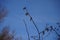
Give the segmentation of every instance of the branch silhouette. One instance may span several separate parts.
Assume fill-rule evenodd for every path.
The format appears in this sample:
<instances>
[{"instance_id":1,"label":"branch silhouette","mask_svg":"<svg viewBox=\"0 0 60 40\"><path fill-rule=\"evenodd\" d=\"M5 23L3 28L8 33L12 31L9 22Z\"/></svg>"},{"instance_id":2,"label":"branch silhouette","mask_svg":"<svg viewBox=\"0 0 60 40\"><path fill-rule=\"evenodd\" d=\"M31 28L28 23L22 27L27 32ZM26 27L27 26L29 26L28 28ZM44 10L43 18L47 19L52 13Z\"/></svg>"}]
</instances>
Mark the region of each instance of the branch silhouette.
<instances>
[{"instance_id":1,"label":"branch silhouette","mask_svg":"<svg viewBox=\"0 0 60 40\"><path fill-rule=\"evenodd\" d=\"M28 12L26 8L25 6L24 8L22 9L26 11L25 15L30 17L30 22L31 20L34 25L37 31L39 37L38 40L40 40L40 33L38 28L33 19L29 13Z\"/></svg>"},{"instance_id":2,"label":"branch silhouette","mask_svg":"<svg viewBox=\"0 0 60 40\"><path fill-rule=\"evenodd\" d=\"M24 19L23 21L25 25L26 31L28 36L28 40L30 40L30 36L28 30L27 25Z\"/></svg>"}]
</instances>

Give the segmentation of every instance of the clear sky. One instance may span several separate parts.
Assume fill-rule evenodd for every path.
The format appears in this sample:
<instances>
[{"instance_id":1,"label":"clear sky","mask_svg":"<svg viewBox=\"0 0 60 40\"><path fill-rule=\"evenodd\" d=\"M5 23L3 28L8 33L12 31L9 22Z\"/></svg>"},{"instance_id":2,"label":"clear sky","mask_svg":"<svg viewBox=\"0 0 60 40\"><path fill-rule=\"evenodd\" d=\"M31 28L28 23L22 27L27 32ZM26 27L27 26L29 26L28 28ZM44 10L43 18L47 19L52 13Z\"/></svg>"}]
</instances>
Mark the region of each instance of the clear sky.
<instances>
[{"instance_id":1,"label":"clear sky","mask_svg":"<svg viewBox=\"0 0 60 40\"><path fill-rule=\"evenodd\" d=\"M1 27L0 30L3 26L7 26L5 25L10 26L11 30L15 30L16 31L16 35L24 37L23 38L23 40L27 40L27 35L25 27L23 21L24 18L26 22L29 30L30 35L36 35L37 34L35 28L32 26L35 26L31 23L33 22L30 22L29 17L25 16L25 14L23 10L23 7L26 6L30 14L33 18L39 29L39 31L42 31L45 27L46 25L44 24L48 24L47 23L51 25L57 25L54 23L59 22L60 22L60 0L7 0L3 1L5 0L0 0L0 3L5 6L8 10L8 15L7 16L4 20L3 25L1 23ZM56 40L54 38L56 37L52 35L54 34L52 34L46 38L44 39L47 40L48 37L48 40ZM50 37L51 37L51 38L50 39ZM53 38L52 39L52 37L53 37Z\"/></svg>"}]
</instances>

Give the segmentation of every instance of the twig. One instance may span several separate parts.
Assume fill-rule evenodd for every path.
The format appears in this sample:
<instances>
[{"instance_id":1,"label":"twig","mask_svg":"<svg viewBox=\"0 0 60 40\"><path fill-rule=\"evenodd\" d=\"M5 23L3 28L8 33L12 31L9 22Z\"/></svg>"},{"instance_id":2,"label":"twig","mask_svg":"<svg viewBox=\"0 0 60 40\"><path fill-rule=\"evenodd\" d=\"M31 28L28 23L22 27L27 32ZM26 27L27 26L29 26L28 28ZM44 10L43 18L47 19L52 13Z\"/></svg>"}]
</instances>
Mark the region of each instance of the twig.
<instances>
[{"instance_id":1,"label":"twig","mask_svg":"<svg viewBox=\"0 0 60 40\"><path fill-rule=\"evenodd\" d=\"M29 16L30 18L30 22L31 20L34 25L38 33L39 39L40 40L40 33L38 28L37 27L37 26L32 18L28 12L26 8L25 6L23 9L26 10L26 16Z\"/></svg>"},{"instance_id":2,"label":"twig","mask_svg":"<svg viewBox=\"0 0 60 40\"><path fill-rule=\"evenodd\" d=\"M23 21L25 25L26 31L28 36L28 40L30 40L30 38L29 35L30 37L28 30L27 25L24 19Z\"/></svg>"}]
</instances>

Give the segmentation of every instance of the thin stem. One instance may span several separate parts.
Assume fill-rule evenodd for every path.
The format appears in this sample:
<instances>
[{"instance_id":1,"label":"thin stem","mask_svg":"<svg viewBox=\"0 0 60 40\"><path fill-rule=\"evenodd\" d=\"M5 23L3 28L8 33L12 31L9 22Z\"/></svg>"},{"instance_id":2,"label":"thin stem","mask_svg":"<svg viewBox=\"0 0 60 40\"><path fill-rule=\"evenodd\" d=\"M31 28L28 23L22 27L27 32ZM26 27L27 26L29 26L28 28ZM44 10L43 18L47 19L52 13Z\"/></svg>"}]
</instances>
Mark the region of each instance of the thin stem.
<instances>
[{"instance_id":1,"label":"thin stem","mask_svg":"<svg viewBox=\"0 0 60 40\"><path fill-rule=\"evenodd\" d=\"M26 16L29 16L30 18L30 19L34 25L38 33L39 39L40 40L40 33L37 27L37 26L32 18L28 12L29 11L25 8L27 7L22 8L26 11Z\"/></svg>"},{"instance_id":2,"label":"thin stem","mask_svg":"<svg viewBox=\"0 0 60 40\"><path fill-rule=\"evenodd\" d=\"M30 40L29 34L26 22L25 21L24 19L23 21L25 25L26 31L28 36L28 40Z\"/></svg>"},{"instance_id":3,"label":"thin stem","mask_svg":"<svg viewBox=\"0 0 60 40\"><path fill-rule=\"evenodd\" d=\"M32 21L38 33L39 39L40 40L40 33L34 21L33 22L33 18Z\"/></svg>"},{"instance_id":4,"label":"thin stem","mask_svg":"<svg viewBox=\"0 0 60 40\"><path fill-rule=\"evenodd\" d=\"M53 31L55 31L56 34L60 37L56 30L54 28Z\"/></svg>"},{"instance_id":5,"label":"thin stem","mask_svg":"<svg viewBox=\"0 0 60 40\"><path fill-rule=\"evenodd\" d=\"M30 15L31 14L27 15L31 18L30 19L34 25L38 33L39 39L40 40L40 33L38 28L34 21Z\"/></svg>"}]
</instances>

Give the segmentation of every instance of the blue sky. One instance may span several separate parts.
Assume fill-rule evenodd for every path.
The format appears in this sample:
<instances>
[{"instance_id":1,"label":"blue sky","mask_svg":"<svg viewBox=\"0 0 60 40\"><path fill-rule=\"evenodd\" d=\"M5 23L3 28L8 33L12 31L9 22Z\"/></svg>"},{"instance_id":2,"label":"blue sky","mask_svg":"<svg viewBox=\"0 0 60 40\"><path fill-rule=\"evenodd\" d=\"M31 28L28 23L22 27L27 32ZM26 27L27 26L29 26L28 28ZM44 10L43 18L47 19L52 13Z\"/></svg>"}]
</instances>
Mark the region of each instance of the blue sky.
<instances>
[{"instance_id":1,"label":"blue sky","mask_svg":"<svg viewBox=\"0 0 60 40\"><path fill-rule=\"evenodd\" d=\"M5 0L0 0L0 3L5 6L6 6L7 10L8 8L8 13L7 17L4 18L4 21L1 25L1 27L0 30L3 26L7 26L5 25L10 26L11 30L15 30L16 31L16 35L21 36L22 36L24 40L28 39L27 38L27 35L23 21L23 19L25 19L29 30L30 32L29 31L30 35L34 35L37 34L35 28L32 26L35 26L31 23L33 22L30 22L29 17L25 16L25 14L23 10L23 7L26 6L28 10L28 11L31 15L33 18L39 29L39 31L41 31L45 28L45 24L48 23L51 25L57 25L54 23L59 22L60 22L60 2L59 4L60 0L9 0L3 1ZM48 37L46 38L44 39L47 40L47 38L50 40L53 40L52 36L53 34L50 35L51 38ZM2 26L2 24L3 24L3 25ZM32 34L32 32L33 32L33 33ZM55 37L55 36L54 35L54 37Z\"/></svg>"}]
</instances>

